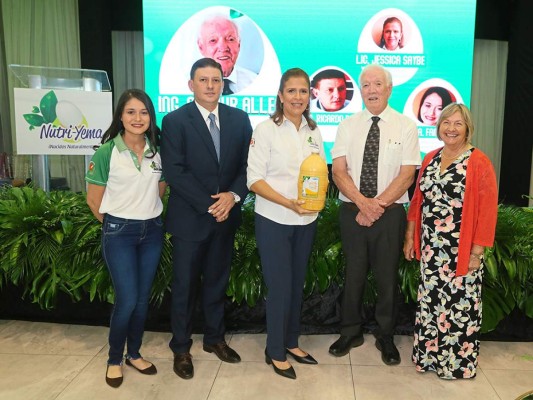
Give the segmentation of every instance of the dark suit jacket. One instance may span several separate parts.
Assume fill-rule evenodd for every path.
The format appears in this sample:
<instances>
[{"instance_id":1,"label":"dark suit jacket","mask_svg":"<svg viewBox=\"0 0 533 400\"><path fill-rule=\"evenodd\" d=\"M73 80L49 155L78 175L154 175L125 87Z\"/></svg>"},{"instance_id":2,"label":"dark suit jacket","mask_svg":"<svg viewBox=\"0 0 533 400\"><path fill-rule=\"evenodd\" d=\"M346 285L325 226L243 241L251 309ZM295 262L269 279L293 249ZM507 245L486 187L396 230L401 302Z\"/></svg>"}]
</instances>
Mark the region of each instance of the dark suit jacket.
<instances>
[{"instance_id":1,"label":"dark suit jacket","mask_svg":"<svg viewBox=\"0 0 533 400\"><path fill-rule=\"evenodd\" d=\"M248 152L252 129L248 115L244 111L219 103L218 108L220 131L220 163L217 159L216 152L210 132L195 102L191 102L170 113L163 118L162 125L161 154L164 177L170 188L170 192L166 220L167 231L182 239L196 241L204 240L213 230L221 227L216 224L235 230L241 222L240 204L233 207L226 221L219 224L206 210L216 201L210 196L222 192L235 192L244 200L248 192L246 184L246 173Z\"/></svg>"}]
</instances>

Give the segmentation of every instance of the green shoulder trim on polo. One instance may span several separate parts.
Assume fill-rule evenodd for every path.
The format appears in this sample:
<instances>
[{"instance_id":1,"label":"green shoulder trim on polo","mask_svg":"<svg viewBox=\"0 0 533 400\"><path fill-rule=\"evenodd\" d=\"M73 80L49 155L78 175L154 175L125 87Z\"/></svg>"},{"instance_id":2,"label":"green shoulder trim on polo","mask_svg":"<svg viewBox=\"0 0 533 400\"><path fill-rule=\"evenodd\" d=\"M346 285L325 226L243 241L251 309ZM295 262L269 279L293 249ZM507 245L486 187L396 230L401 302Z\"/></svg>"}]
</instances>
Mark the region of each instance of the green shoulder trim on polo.
<instances>
[{"instance_id":1,"label":"green shoulder trim on polo","mask_svg":"<svg viewBox=\"0 0 533 400\"><path fill-rule=\"evenodd\" d=\"M113 140L113 141L119 152L121 152L129 149L125 143L122 137L122 132L119 133Z\"/></svg>"},{"instance_id":2,"label":"green shoulder trim on polo","mask_svg":"<svg viewBox=\"0 0 533 400\"><path fill-rule=\"evenodd\" d=\"M100 146L91 159L86 173L85 180L89 183L104 186L106 185L109 177L110 161L112 152L115 145L114 141L112 140L107 142Z\"/></svg>"}]
</instances>

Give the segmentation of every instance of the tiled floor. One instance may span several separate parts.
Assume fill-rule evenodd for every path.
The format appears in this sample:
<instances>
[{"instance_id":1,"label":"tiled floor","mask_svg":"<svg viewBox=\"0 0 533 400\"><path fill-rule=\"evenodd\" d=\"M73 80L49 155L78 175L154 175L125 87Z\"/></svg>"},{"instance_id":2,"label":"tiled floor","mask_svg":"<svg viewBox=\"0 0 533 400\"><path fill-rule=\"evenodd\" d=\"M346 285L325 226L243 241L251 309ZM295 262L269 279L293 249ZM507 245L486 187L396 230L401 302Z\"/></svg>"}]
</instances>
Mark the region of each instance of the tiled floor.
<instances>
[{"instance_id":1,"label":"tiled floor","mask_svg":"<svg viewBox=\"0 0 533 400\"><path fill-rule=\"evenodd\" d=\"M399 366L389 367L382 363L371 336L367 334L364 345L351 351L348 357L336 358L328 355L328 347L336 339L337 335L322 335L302 336L300 346L309 351L320 363L316 366L293 364L299 379L293 381L277 376L264 361L265 334L237 334L226 337L232 347L240 353L243 361L238 364L221 363L213 354L205 353L201 347L201 336L195 335L192 351L196 377L188 381L182 380L173 373L171 352L168 347L169 333L146 332L142 354L156 364L159 372L154 376L145 376L129 367L124 366L124 384L118 389L112 389L104 383L108 328L101 327L0 320L0 400L56 399L61 400L137 399L260 400L276 399L318 400L429 399L505 399L514 400L521 394L533 389L533 343L482 342L480 366L476 379L460 381L446 381L438 379L434 373L418 374L410 361L412 337L398 335L395 339L403 360Z\"/></svg>"}]
</instances>

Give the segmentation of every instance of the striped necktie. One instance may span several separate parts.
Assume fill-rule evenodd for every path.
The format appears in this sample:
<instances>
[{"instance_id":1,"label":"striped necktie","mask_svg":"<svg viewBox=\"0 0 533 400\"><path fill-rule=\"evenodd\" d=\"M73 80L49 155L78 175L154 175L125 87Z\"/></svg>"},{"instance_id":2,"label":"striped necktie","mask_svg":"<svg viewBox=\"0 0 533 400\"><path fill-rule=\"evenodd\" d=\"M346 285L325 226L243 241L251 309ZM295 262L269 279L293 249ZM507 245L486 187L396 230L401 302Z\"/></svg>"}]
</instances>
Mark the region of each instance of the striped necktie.
<instances>
[{"instance_id":1,"label":"striped necktie","mask_svg":"<svg viewBox=\"0 0 533 400\"><path fill-rule=\"evenodd\" d=\"M216 152L218 161L220 158L220 132L215 122L216 116L212 113L210 113L208 117L210 121L209 126L209 130L211 134Z\"/></svg>"}]
</instances>

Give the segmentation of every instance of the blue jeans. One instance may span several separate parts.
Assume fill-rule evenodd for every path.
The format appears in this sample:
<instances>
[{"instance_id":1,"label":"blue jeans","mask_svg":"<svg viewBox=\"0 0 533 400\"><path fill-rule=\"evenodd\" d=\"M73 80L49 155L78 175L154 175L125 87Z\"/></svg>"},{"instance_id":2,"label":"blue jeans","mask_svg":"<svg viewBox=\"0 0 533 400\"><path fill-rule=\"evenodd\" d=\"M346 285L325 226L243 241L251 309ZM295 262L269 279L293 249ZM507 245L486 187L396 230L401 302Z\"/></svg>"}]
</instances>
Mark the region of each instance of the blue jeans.
<instances>
[{"instance_id":1,"label":"blue jeans","mask_svg":"<svg viewBox=\"0 0 533 400\"><path fill-rule=\"evenodd\" d=\"M147 220L129 220L105 214L102 230L102 253L110 274L115 292L115 300L110 322L109 345L110 344L108 365L121 365L126 341L128 353L127 357L134 359L141 358L140 351L151 290L153 280L158 266L163 245L163 225L160 217Z\"/></svg>"}]
</instances>

